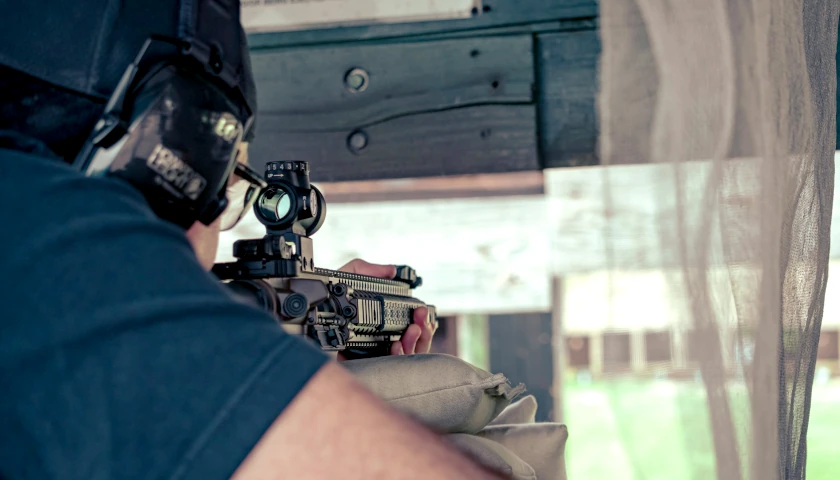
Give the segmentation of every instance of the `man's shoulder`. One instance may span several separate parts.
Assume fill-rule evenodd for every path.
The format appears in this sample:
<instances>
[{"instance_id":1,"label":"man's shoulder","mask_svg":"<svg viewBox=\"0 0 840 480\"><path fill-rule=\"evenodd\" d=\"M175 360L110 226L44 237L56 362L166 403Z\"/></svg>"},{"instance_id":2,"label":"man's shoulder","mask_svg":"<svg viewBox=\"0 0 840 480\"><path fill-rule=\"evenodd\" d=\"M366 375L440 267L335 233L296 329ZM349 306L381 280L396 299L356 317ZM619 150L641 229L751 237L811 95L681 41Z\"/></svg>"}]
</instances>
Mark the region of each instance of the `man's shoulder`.
<instances>
[{"instance_id":1,"label":"man's shoulder","mask_svg":"<svg viewBox=\"0 0 840 480\"><path fill-rule=\"evenodd\" d=\"M0 317L0 383L4 385L0 421L15 418L17 442L12 444L1 439L0 471L18 471L33 465L4 464L9 458L38 459L46 472L104 472L131 479L134 471L167 478L180 471L185 478L209 478L206 473L228 477L290 401L326 361L323 354L284 333L267 314L233 300L213 277L200 266L182 230L155 217L139 193L120 180L84 177L62 162L28 153L0 150L0 203L3 207L4 234L0 238L3 313Z\"/></svg>"},{"instance_id":2,"label":"man's shoulder","mask_svg":"<svg viewBox=\"0 0 840 480\"><path fill-rule=\"evenodd\" d=\"M4 185L0 195L6 192L26 187L30 184L37 184L56 177L70 176L73 172L72 167L56 157L50 156L49 151L26 151L8 148L3 148L0 144L0 181Z\"/></svg>"},{"instance_id":3,"label":"man's shoulder","mask_svg":"<svg viewBox=\"0 0 840 480\"><path fill-rule=\"evenodd\" d=\"M138 221L156 222L157 220L140 193L125 182L104 178L86 177L58 158L35 153L0 148L0 205L4 206L3 225L6 230L18 233L17 237L40 236L47 232L66 228L68 222L77 221L92 223L107 221L115 215L133 217ZM86 236L84 231L78 231L82 236ZM0 238L0 246L4 243Z\"/></svg>"}]
</instances>

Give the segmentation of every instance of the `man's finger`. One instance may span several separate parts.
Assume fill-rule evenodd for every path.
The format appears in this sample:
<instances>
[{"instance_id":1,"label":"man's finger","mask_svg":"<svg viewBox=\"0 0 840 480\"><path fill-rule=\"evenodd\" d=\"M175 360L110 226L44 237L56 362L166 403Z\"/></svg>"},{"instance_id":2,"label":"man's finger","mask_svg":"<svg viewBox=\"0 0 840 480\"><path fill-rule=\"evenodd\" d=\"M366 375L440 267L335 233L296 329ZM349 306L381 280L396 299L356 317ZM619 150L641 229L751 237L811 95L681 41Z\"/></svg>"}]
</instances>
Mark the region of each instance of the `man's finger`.
<instances>
[{"instance_id":1,"label":"man's finger","mask_svg":"<svg viewBox=\"0 0 840 480\"><path fill-rule=\"evenodd\" d=\"M414 324L420 327L421 333L416 345L415 353L427 353L431 350L431 346L435 331L434 326L430 323L428 307L421 307L414 310L414 316L413 318Z\"/></svg>"},{"instance_id":2,"label":"man's finger","mask_svg":"<svg viewBox=\"0 0 840 480\"><path fill-rule=\"evenodd\" d=\"M401 339L403 350L406 355L410 355L416 353L416 346L419 339L422 333L422 331L419 326L412 324L406 330Z\"/></svg>"},{"instance_id":3,"label":"man's finger","mask_svg":"<svg viewBox=\"0 0 840 480\"><path fill-rule=\"evenodd\" d=\"M390 355L403 355L403 350L402 343L398 341L393 343L392 342Z\"/></svg>"},{"instance_id":4,"label":"man's finger","mask_svg":"<svg viewBox=\"0 0 840 480\"><path fill-rule=\"evenodd\" d=\"M369 263L361 259L354 259L349 262L340 268L339 270L345 272L376 277L386 279L393 279L396 275L396 265L385 265Z\"/></svg>"}]
</instances>

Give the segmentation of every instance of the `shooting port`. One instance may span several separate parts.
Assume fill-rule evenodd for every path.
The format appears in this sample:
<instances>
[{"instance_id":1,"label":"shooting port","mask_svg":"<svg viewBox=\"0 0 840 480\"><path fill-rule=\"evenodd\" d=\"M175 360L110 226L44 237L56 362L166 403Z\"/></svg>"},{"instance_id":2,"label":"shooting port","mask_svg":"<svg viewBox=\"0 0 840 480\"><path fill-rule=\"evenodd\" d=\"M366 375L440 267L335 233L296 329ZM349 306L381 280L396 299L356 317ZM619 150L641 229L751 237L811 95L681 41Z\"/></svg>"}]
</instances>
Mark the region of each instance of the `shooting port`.
<instances>
[{"instance_id":1,"label":"shooting port","mask_svg":"<svg viewBox=\"0 0 840 480\"><path fill-rule=\"evenodd\" d=\"M723 23L728 8L663 10L652 1L490 0L475 2L395 2L360 0L361 9L336 7L324 21L302 1L272 4L277 12L293 4L297 16L276 14L274 27L265 11L269 2L254 2L249 39L260 98L260 114L250 156L257 170L269 162L299 158L311 163L311 179L329 203L330 217L314 240L318 266L336 268L357 257L373 263L412 265L424 278L416 296L436 304L441 325L431 348L525 384L537 403L535 422L565 422L570 433L564 461L570 478L743 478L741 470L769 461L772 473L753 472L752 478L803 478L791 473L806 463L797 446L807 445L808 478L836 477L835 438L840 428L840 282L825 273L840 268L840 248L829 249L830 237L840 238L840 208L833 205L836 129L836 95L800 95L795 92L834 92L837 84L837 62L837 33L837 23L803 18L801 1L796 22L774 17L794 5L787 0L752 2L777 8ZM222 237L218 259L229 262L234 240L263 237L266 227L252 215ZM258 201L258 214L277 221L289 207L281 195ZM741 33L758 31L775 40L762 42ZM388 18L349 17L378 10ZM444 3L464 8L434 11ZM416 8L400 15L400 4Z\"/></svg>"}]
</instances>

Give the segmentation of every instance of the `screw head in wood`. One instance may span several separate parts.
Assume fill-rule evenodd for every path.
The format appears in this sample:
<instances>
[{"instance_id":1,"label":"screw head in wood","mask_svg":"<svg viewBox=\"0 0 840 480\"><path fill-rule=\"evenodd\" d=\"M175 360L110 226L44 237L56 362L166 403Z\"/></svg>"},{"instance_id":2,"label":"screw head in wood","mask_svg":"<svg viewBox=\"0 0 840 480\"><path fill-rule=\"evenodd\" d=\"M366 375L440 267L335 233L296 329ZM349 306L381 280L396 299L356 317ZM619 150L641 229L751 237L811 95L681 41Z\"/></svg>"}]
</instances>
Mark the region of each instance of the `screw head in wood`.
<instances>
[{"instance_id":1,"label":"screw head in wood","mask_svg":"<svg viewBox=\"0 0 840 480\"><path fill-rule=\"evenodd\" d=\"M349 135L347 141L347 145L350 151L354 153L358 153L365 148L368 144L368 136L364 131L360 130L356 130Z\"/></svg>"},{"instance_id":2,"label":"screw head in wood","mask_svg":"<svg viewBox=\"0 0 840 480\"><path fill-rule=\"evenodd\" d=\"M353 93L360 93L367 89L370 81L368 73L363 68L353 68L346 73L344 79L344 84L347 90Z\"/></svg>"}]
</instances>

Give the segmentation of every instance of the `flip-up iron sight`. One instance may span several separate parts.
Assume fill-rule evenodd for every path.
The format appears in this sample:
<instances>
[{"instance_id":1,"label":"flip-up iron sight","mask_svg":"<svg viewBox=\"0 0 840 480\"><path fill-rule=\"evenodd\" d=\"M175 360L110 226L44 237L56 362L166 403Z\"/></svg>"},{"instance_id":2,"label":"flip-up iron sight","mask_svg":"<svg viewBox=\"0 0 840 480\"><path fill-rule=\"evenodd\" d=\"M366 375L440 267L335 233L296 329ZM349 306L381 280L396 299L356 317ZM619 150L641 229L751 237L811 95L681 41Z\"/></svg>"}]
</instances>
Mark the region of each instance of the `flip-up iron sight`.
<instances>
[{"instance_id":1,"label":"flip-up iron sight","mask_svg":"<svg viewBox=\"0 0 840 480\"><path fill-rule=\"evenodd\" d=\"M266 235L261 239L238 240L234 243L233 253L237 260L231 263L216 264L212 271L238 295L273 313L283 326L300 326L301 333L316 341L323 350L342 351L347 358L387 355L392 342L397 341L412 322L414 310L425 304L412 296L412 289L421 285L422 280L409 266L398 266L395 279L384 279L315 267L311 236L321 228L326 216L326 203L321 192L309 182L309 163L295 160L267 163L265 177L268 186L259 192L254 204L255 217L266 227ZM436 324L435 308L428 306L431 321Z\"/></svg>"}]
</instances>

